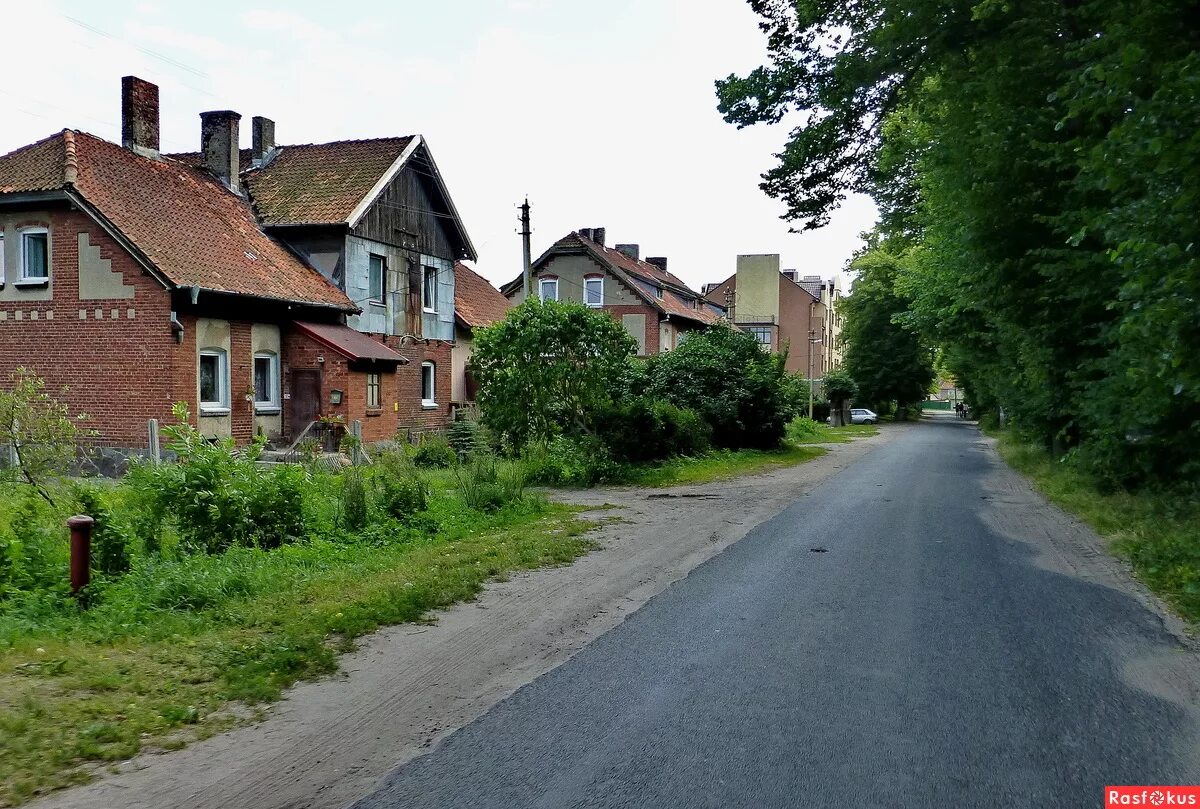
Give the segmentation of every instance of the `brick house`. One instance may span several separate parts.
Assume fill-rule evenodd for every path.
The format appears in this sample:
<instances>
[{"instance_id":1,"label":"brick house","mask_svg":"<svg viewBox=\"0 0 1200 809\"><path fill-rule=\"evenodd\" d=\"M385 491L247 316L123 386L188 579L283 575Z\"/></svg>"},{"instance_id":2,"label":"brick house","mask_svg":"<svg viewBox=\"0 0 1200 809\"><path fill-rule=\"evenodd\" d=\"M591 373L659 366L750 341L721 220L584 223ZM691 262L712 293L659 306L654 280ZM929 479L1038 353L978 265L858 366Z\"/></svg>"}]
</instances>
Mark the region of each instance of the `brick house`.
<instances>
[{"instance_id":1,"label":"brick house","mask_svg":"<svg viewBox=\"0 0 1200 809\"><path fill-rule=\"evenodd\" d=\"M533 290L541 299L570 300L605 310L622 323L637 341L639 357L674 349L690 333L720 322L724 309L690 288L668 270L666 257L641 258L639 244L619 244L614 247L605 246L605 228L587 228L571 233L556 242L532 264ZM511 300L518 304L524 298L523 281L519 276L500 289Z\"/></svg>"},{"instance_id":2,"label":"brick house","mask_svg":"<svg viewBox=\"0 0 1200 809\"><path fill-rule=\"evenodd\" d=\"M728 305L730 321L737 327L755 336L766 350L776 353L787 351L786 370L790 373L798 373L807 378L811 367L813 377L823 376L825 370L829 370L826 348L830 339L826 306L821 297L797 281L792 271L781 271L779 254L738 255L736 273L724 282L705 285L706 296L710 302Z\"/></svg>"},{"instance_id":3,"label":"brick house","mask_svg":"<svg viewBox=\"0 0 1200 809\"><path fill-rule=\"evenodd\" d=\"M387 439L404 430L436 428L450 422L450 348L453 337L453 259L474 254L421 136L293 147L275 147L271 121L254 118L254 148L238 149L239 114L227 111L201 113L201 153L171 156L159 153L158 87L134 77L122 79L122 146L70 129L0 157L0 380L22 365L40 374L52 390L66 386L70 409L87 413L104 444L145 448L147 419L169 420L172 402L186 402L203 433L248 441L256 432L287 440L321 415L362 422L367 441Z\"/></svg>"},{"instance_id":4,"label":"brick house","mask_svg":"<svg viewBox=\"0 0 1200 809\"><path fill-rule=\"evenodd\" d=\"M475 329L492 324L504 318L513 304L494 286L464 263L458 262L454 266L455 280L454 307L455 317L455 343L452 352L452 400L456 405L465 405L475 400L476 386L468 368L473 347L473 333Z\"/></svg>"}]
</instances>

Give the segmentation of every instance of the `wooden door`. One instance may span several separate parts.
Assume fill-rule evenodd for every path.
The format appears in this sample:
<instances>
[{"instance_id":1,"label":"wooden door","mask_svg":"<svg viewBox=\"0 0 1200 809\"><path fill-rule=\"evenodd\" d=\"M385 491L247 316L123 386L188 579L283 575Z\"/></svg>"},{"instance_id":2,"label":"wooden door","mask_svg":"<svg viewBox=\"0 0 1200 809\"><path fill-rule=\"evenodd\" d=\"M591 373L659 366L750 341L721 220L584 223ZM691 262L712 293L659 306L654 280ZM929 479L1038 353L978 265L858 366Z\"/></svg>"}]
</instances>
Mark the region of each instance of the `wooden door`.
<instances>
[{"instance_id":1,"label":"wooden door","mask_svg":"<svg viewBox=\"0 0 1200 809\"><path fill-rule=\"evenodd\" d=\"M291 398L290 402L288 432L291 438L295 439L320 414L321 396L320 373L319 369L292 369L291 374Z\"/></svg>"}]
</instances>

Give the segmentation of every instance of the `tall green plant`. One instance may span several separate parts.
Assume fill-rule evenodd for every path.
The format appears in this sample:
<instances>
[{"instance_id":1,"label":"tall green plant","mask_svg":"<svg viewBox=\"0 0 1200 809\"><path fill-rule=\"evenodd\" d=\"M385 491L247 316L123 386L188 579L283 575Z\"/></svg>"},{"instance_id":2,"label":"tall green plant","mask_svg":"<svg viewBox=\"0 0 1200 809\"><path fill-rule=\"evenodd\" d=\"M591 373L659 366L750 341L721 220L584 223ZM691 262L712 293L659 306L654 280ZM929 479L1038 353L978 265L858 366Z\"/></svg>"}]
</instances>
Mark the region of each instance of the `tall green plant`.
<instances>
[{"instance_id":1,"label":"tall green plant","mask_svg":"<svg viewBox=\"0 0 1200 809\"><path fill-rule=\"evenodd\" d=\"M9 470L22 482L28 485L47 502L53 504L50 485L53 480L66 474L76 460L79 439L85 434L79 424L87 419L86 415L71 416L67 406L46 392L44 380L31 371L22 367L12 373L7 390L0 387L0 447L11 451L15 466Z\"/></svg>"}]
</instances>

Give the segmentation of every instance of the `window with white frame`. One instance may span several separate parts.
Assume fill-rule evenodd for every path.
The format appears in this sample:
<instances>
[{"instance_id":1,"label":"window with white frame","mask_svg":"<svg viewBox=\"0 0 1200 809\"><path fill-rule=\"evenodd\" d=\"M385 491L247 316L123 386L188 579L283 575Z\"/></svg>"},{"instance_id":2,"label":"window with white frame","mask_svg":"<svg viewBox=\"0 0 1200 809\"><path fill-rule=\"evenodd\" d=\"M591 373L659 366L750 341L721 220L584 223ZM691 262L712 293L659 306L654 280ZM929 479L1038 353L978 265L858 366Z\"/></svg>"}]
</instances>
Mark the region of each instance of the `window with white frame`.
<instances>
[{"instance_id":1,"label":"window with white frame","mask_svg":"<svg viewBox=\"0 0 1200 809\"><path fill-rule=\"evenodd\" d=\"M378 305L384 305L386 293L386 260L382 255L369 254L369 302Z\"/></svg>"},{"instance_id":2,"label":"window with white frame","mask_svg":"<svg viewBox=\"0 0 1200 809\"><path fill-rule=\"evenodd\" d=\"M20 248L19 282L43 283L49 280L48 245L48 230L44 228L27 228L20 231Z\"/></svg>"},{"instance_id":3,"label":"window with white frame","mask_svg":"<svg viewBox=\"0 0 1200 809\"><path fill-rule=\"evenodd\" d=\"M280 387L279 360L277 355L271 352L259 352L254 355L254 380L255 408L257 412L271 412L278 411L280 407Z\"/></svg>"},{"instance_id":4,"label":"window with white frame","mask_svg":"<svg viewBox=\"0 0 1200 809\"><path fill-rule=\"evenodd\" d=\"M587 277L584 282L584 301L587 306L594 308L602 307L603 303L603 277Z\"/></svg>"},{"instance_id":5,"label":"window with white frame","mask_svg":"<svg viewBox=\"0 0 1200 809\"><path fill-rule=\"evenodd\" d=\"M381 375L378 373L368 373L366 376L366 407L369 409L379 409L381 406Z\"/></svg>"},{"instance_id":6,"label":"window with white frame","mask_svg":"<svg viewBox=\"0 0 1200 809\"><path fill-rule=\"evenodd\" d=\"M662 300L664 295L664 291L662 287L655 287L655 296L657 300Z\"/></svg>"},{"instance_id":7,"label":"window with white frame","mask_svg":"<svg viewBox=\"0 0 1200 809\"><path fill-rule=\"evenodd\" d=\"M199 380L200 408L202 413L226 413L229 408L229 386L227 353L221 348L206 348L199 351L199 366L198 370Z\"/></svg>"},{"instance_id":8,"label":"window with white frame","mask_svg":"<svg viewBox=\"0 0 1200 809\"><path fill-rule=\"evenodd\" d=\"M747 330L759 343L763 350L770 350L772 345L772 335L770 327L750 327Z\"/></svg>"},{"instance_id":9,"label":"window with white frame","mask_svg":"<svg viewBox=\"0 0 1200 809\"><path fill-rule=\"evenodd\" d=\"M6 265L5 261L4 240L4 234L2 230L0 230L0 286L4 285L6 281L5 270Z\"/></svg>"},{"instance_id":10,"label":"window with white frame","mask_svg":"<svg viewBox=\"0 0 1200 809\"><path fill-rule=\"evenodd\" d=\"M558 301L558 278L543 278L539 280L539 296L542 301Z\"/></svg>"},{"instance_id":11,"label":"window with white frame","mask_svg":"<svg viewBox=\"0 0 1200 809\"><path fill-rule=\"evenodd\" d=\"M424 311L434 313L438 311L438 271L436 267L425 266L423 270L422 298Z\"/></svg>"},{"instance_id":12,"label":"window with white frame","mask_svg":"<svg viewBox=\"0 0 1200 809\"><path fill-rule=\"evenodd\" d=\"M436 364L432 362L423 362L421 369L421 387L422 405L427 407L436 406L435 389L436 384L435 380L436 376Z\"/></svg>"}]
</instances>

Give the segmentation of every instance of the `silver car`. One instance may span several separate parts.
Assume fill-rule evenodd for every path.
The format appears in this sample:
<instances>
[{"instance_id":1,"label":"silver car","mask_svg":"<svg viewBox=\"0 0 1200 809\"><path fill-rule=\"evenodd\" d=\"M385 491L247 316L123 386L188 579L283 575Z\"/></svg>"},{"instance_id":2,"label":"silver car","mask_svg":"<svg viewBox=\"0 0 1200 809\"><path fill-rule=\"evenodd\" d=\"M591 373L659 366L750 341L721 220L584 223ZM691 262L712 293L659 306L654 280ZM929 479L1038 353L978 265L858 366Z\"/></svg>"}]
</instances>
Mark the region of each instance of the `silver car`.
<instances>
[{"instance_id":1,"label":"silver car","mask_svg":"<svg viewBox=\"0 0 1200 809\"><path fill-rule=\"evenodd\" d=\"M855 408L850 410L851 420L851 424L868 424L873 425L878 423L878 415L868 409Z\"/></svg>"}]
</instances>

